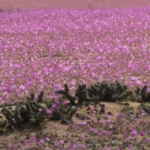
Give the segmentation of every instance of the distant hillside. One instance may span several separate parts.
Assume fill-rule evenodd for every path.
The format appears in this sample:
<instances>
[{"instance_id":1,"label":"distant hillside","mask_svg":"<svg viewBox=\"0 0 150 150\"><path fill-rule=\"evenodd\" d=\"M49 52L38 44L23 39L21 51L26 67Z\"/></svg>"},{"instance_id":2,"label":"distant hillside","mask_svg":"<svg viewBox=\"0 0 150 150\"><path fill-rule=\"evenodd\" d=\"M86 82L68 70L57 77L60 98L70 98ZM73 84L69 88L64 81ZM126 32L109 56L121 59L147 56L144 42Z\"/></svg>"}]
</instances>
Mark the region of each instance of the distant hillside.
<instances>
[{"instance_id":1,"label":"distant hillside","mask_svg":"<svg viewBox=\"0 0 150 150\"><path fill-rule=\"evenodd\" d=\"M11 9L18 8L54 8L92 8L99 8L116 7L120 7L118 8L127 7L137 7L150 6L150 0L0 0L0 8L7 8Z\"/></svg>"}]
</instances>

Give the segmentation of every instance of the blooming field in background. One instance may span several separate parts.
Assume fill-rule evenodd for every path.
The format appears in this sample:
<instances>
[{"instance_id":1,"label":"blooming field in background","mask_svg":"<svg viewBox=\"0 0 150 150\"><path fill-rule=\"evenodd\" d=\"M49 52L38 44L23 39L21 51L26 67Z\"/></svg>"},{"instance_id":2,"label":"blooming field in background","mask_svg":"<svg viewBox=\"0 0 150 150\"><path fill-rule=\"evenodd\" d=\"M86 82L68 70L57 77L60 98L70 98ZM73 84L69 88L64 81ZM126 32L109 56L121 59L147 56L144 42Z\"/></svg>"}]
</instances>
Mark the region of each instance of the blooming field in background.
<instances>
[{"instance_id":1,"label":"blooming field in background","mask_svg":"<svg viewBox=\"0 0 150 150\"><path fill-rule=\"evenodd\" d=\"M18 99L22 99L31 92L39 93L43 89L47 92L47 96L54 94L54 91L62 88L64 83L68 83L73 91L78 83L85 83L90 84L94 82L106 80L111 81L117 79L133 88L136 86L141 86L145 84L150 85L150 12L149 8L136 9L110 9L88 10L50 9L21 11L5 12L0 12L0 98L1 102L6 101L14 101Z\"/></svg>"}]
</instances>

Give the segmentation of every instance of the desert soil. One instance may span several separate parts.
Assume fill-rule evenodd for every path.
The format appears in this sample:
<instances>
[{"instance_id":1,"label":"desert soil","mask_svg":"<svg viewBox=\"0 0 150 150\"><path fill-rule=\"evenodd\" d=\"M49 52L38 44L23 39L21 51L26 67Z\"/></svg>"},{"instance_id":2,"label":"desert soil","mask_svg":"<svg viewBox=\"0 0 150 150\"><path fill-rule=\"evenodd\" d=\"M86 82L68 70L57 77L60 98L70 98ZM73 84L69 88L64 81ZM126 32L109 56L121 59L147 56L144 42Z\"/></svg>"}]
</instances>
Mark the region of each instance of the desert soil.
<instances>
[{"instance_id":1,"label":"desert soil","mask_svg":"<svg viewBox=\"0 0 150 150\"><path fill-rule=\"evenodd\" d=\"M106 119L107 114L111 113L109 120L113 121L114 123L116 119L116 115L117 115L126 107L132 107L135 113L137 111L140 105L140 103L130 102L112 103L106 102L102 102L98 104L91 103L87 106L85 105L81 106L73 117L72 119L72 123L74 127L71 129L68 125L64 125L62 124L58 121L46 121L39 127L32 126L28 124L24 124L21 128L13 130L9 130L0 136L0 146L3 145L3 139L7 139L11 144L15 138L17 140L21 143L23 143L30 137L31 138L35 136L40 138L39 139L39 140L43 138L45 134L46 135L50 135L52 137L54 141L58 141L58 139L63 139L68 142L69 145L72 139L73 140L75 141L79 139L78 143L83 142L79 140L82 135L83 134L79 125L79 123L87 122L86 123L85 128L88 128L89 126L98 125L100 120L106 120L107 118ZM84 141L91 139L92 139L96 136L93 135L84 134L86 135ZM105 105L106 109L105 113L100 114L101 106L99 105ZM82 115L88 118L83 120L80 118L76 117L76 113ZM35 149L35 146L36 142L32 144L29 147ZM22 146L22 150L26 150L27 148L24 143ZM70 138L66 138L66 134L69 134ZM90 109L93 105L94 111ZM0 116L4 116L1 114L0 112ZM44 148L43 146L43 150L45 150ZM53 138L56 137L56 139Z\"/></svg>"}]
</instances>

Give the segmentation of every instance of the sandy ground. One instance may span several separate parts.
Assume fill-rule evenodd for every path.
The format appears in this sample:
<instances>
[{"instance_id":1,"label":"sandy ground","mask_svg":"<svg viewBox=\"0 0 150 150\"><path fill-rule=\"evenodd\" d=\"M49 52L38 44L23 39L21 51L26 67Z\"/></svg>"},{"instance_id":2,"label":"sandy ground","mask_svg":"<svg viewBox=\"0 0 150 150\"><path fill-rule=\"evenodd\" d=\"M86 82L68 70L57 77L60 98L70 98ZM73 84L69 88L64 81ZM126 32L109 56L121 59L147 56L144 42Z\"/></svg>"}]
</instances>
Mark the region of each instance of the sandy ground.
<instances>
[{"instance_id":1,"label":"sandy ground","mask_svg":"<svg viewBox=\"0 0 150 150\"><path fill-rule=\"evenodd\" d=\"M63 125L58 121L47 121L49 122L44 122L40 127L30 126L27 125L29 124L22 125L21 129L17 130L13 130L9 131L8 132L1 135L0 136L0 146L2 145L1 141L6 138L12 141L13 138L17 136L17 138L18 136L20 141L25 141L26 137L30 136L31 137L37 135L37 133L46 133L50 135L55 133L60 136L59 137L63 139L63 137L67 134L65 133L69 133L77 136L82 134L76 130L76 132L72 131L69 130L67 125ZM128 103L128 106L133 108L136 112L140 105L140 103L130 102L123 102L118 104L116 103L112 103L102 102L99 104L104 104L106 107L106 112L97 116L93 115L92 110L86 109L90 107L84 105L76 112L90 118L90 122L91 121L96 123L98 121L97 118L101 117L101 120L103 120L108 112L111 112L111 115L109 119L115 122L116 118L116 116ZM79 124L77 123L82 122L84 121L75 117L75 114L72 119L72 120L74 124ZM100 105L95 105L92 103L89 105L95 107L95 111L99 114L99 110L101 109ZM26 150L25 146L23 146L23 150ZM83 122L88 122L88 120L86 120ZM1 114L0 112L0 116L4 116ZM27 128L28 126L28 130ZM90 138L89 136L88 138ZM43 148L42 150L44 150ZM56 127L53 127L54 126ZM32 144L31 145L32 147Z\"/></svg>"},{"instance_id":2,"label":"sandy ground","mask_svg":"<svg viewBox=\"0 0 150 150\"><path fill-rule=\"evenodd\" d=\"M131 7L139 7L150 6L150 0L0 0L0 8L14 9L19 8L92 8L90 9L97 8L107 8L112 7L110 8L118 7L116 8Z\"/></svg>"}]
</instances>

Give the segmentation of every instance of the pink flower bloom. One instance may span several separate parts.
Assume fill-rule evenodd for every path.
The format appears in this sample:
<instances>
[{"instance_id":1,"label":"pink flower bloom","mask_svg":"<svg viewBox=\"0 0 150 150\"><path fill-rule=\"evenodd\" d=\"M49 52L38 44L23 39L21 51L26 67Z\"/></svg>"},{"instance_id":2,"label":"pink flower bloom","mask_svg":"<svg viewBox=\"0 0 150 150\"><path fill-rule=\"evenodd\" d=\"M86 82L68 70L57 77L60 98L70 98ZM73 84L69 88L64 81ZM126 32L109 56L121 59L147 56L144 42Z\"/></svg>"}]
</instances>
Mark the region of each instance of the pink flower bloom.
<instances>
[{"instance_id":1,"label":"pink flower bloom","mask_svg":"<svg viewBox=\"0 0 150 150\"><path fill-rule=\"evenodd\" d=\"M64 141L62 140L59 141L61 145L64 145Z\"/></svg>"},{"instance_id":2,"label":"pink flower bloom","mask_svg":"<svg viewBox=\"0 0 150 150\"><path fill-rule=\"evenodd\" d=\"M72 86L75 86L76 82L75 80L72 80L71 83Z\"/></svg>"},{"instance_id":3,"label":"pink flower bloom","mask_svg":"<svg viewBox=\"0 0 150 150\"><path fill-rule=\"evenodd\" d=\"M108 119L110 118L110 115L106 114L105 118Z\"/></svg>"},{"instance_id":4,"label":"pink flower bloom","mask_svg":"<svg viewBox=\"0 0 150 150\"><path fill-rule=\"evenodd\" d=\"M85 137L84 134L82 134L81 137L82 141Z\"/></svg>"},{"instance_id":5,"label":"pink flower bloom","mask_svg":"<svg viewBox=\"0 0 150 150\"><path fill-rule=\"evenodd\" d=\"M55 103L60 104L60 102L58 101Z\"/></svg>"},{"instance_id":6,"label":"pink flower bloom","mask_svg":"<svg viewBox=\"0 0 150 150\"><path fill-rule=\"evenodd\" d=\"M86 150L86 145L83 144L81 147L82 149Z\"/></svg>"},{"instance_id":7,"label":"pink flower bloom","mask_svg":"<svg viewBox=\"0 0 150 150\"><path fill-rule=\"evenodd\" d=\"M147 134L145 132L141 132L140 134L141 136L145 136Z\"/></svg>"},{"instance_id":8,"label":"pink flower bloom","mask_svg":"<svg viewBox=\"0 0 150 150\"><path fill-rule=\"evenodd\" d=\"M58 94L54 94L53 97L54 99L58 98Z\"/></svg>"},{"instance_id":9,"label":"pink flower bloom","mask_svg":"<svg viewBox=\"0 0 150 150\"><path fill-rule=\"evenodd\" d=\"M120 146L116 149L118 150L122 150L122 147Z\"/></svg>"},{"instance_id":10,"label":"pink flower bloom","mask_svg":"<svg viewBox=\"0 0 150 150\"><path fill-rule=\"evenodd\" d=\"M53 103L52 108L56 108L56 105L54 104Z\"/></svg>"},{"instance_id":11,"label":"pink flower bloom","mask_svg":"<svg viewBox=\"0 0 150 150\"><path fill-rule=\"evenodd\" d=\"M148 88L147 90L148 94L150 92L150 88Z\"/></svg>"},{"instance_id":12,"label":"pink flower bloom","mask_svg":"<svg viewBox=\"0 0 150 150\"><path fill-rule=\"evenodd\" d=\"M92 110L94 110L94 106L90 106L88 107Z\"/></svg>"},{"instance_id":13,"label":"pink flower bloom","mask_svg":"<svg viewBox=\"0 0 150 150\"><path fill-rule=\"evenodd\" d=\"M11 143L9 143L8 146L9 149L12 149L13 147Z\"/></svg>"},{"instance_id":14,"label":"pink flower bloom","mask_svg":"<svg viewBox=\"0 0 150 150\"><path fill-rule=\"evenodd\" d=\"M138 80L137 79L136 84L139 86L143 85L142 84L142 82Z\"/></svg>"},{"instance_id":15,"label":"pink flower bloom","mask_svg":"<svg viewBox=\"0 0 150 150\"><path fill-rule=\"evenodd\" d=\"M80 126L85 126L87 124L84 120L83 122L78 122L77 125Z\"/></svg>"},{"instance_id":16,"label":"pink flower bloom","mask_svg":"<svg viewBox=\"0 0 150 150\"><path fill-rule=\"evenodd\" d=\"M70 123L68 126L69 128L73 128L73 124Z\"/></svg>"},{"instance_id":17,"label":"pink flower bloom","mask_svg":"<svg viewBox=\"0 0 150 150\"><path fill-rule=\"evenodd\" d=\"M132 147L131 143L128 147L129 148L131 149Z\"/></svg>"},{"instance_id":18,"label":"pink flower bloom","mask_svg":"<svg viewBox=\"0 0 150 150\"><path fill-rule=\"evenodd\" d=\"M75 149L79 146L78 145L76 142L72 144L72 148Z\"/></svg>"},{"instance_id":19,"label":"pink flower bloom","mask_svg":"<svg viewBox=\"0 0 150 150\"><path fill-rule=\"evenodd\" d=\"M56 147L60 145L60 143L59 142L55 142L54 144Z\"/></svg>"},{"instance_id":20,"label":"pink flower bloom","mask_svg":"<svg viewBox=\"0 0 150 150\"><path fill-rule=\"evenodd\" d=\"M15 121L15 118L12 118L12 121Z\"/></svg>"},{"instance_id":21,"label":"pink flower bloom","mask_svg":"<svg viewBox=\"0 0 150 150\"><path fill-rule=\"evenodd\" d=\"M133 130L132 133L133 136L136 136L137 135L137 131L135 130Z\"/></svg>"},{"instance_id":22,"label":"pink flower bloom","mask_svg":"<svg viewBox=\"0 0 150 150\"><path fill-rule=\"evenodd\" d=\"M48 137L46 137L46 141L50 141L50 138Z\"/></svg>"},{"instance_id":23,"label":"pink flower bloom","mask_svg":"<svg viewBox=\"0 0 150 150\"><path fill-rule=\"evenodd\" d=\"M39 112L42 112L42 109L39 108Z\"/></svg>"},{"instance_id":24,"label":"pink flower bloom","mask_svg":"<svg viewBox=\"0 0 150 150\"><path fill-rule=\"evenodd\" d=\"M70 102L67 101L64 101L63 104L66 105Z\"/></svg>"},{"instance_id":25,"label":"pink flower bloom","mask_svg":"<svg viewBox=\"0 0 150 150\"><path fill-rule=\"evenodd\" d=\"M51 114L52 113L51 110L47 109L46 112L47 114Z\"/></svg>"},{"instance_id":26,"label":"pink flower bloom","mask_svg":"<svg viewBox=\"0 0 150 150\"><path fill-rule=\"evenodd\" d=\"M41 146L44 142L43 139L40 139L39 143Z\"/></svg>"},{"instance_id":27,"label":"pink flower bloom","mask_svg":"<svg viewBox=\"0 0 150 150\"><path fill-rule=\"evenodd\" d=\"M18 88L21 90L24 90L25 88L26 87L22 85Z\"/></svg>"},{"instance_id":28,"label":"pink flower bloom","mask_svg":"<svg viewBox=\"0 0 150 150\"><path fill-rule=\"evenodd\" d=\"M37 140L36 136L33 136L31 140L33 141L31 142L36 142Z\"/></svg>"}]
</instances>

